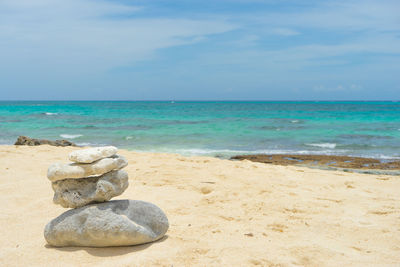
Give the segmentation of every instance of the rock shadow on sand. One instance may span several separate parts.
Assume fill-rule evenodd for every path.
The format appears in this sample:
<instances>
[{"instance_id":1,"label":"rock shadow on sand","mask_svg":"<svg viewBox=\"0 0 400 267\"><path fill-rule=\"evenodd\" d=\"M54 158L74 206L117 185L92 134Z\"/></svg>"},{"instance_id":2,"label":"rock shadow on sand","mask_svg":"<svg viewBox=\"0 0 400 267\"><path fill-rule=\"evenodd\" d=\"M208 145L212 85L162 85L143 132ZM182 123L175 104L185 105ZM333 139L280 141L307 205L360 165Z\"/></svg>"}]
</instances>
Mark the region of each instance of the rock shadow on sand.
<instances>
[{"instance_id":1,"label":"rock shadow on sand","mask_svg":"<svg viewBox=\"0 0 400 267\"><path fill-rule=\"evenodd\" d=\"M82 250L86 251L90 255L98 257L107 257L118 256L136 252L143 250L148 248L154 244L163 242L168 239L168 235L165 235L164 237L156 241L140 245L129 246L109 247L56 247L46 244L43 246L47 249L52 249L57 250L63 252L72 252Z\"/></svg>"}]
</instances>

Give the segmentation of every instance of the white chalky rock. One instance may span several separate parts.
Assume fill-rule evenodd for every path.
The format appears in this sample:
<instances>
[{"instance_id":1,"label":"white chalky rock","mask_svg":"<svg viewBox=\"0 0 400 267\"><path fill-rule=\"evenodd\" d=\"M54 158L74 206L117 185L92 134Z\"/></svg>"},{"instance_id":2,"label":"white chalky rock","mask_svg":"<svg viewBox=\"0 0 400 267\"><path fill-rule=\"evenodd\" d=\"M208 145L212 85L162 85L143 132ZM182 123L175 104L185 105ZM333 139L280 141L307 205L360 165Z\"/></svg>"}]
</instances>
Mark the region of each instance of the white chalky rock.
<instances>
[{"instance_id":1,"label":"white chalky rock","mask_svg":"<svg viewBox=\"0 0 400 267\"><path fill-rule=\"evenodd\" d=\"M96 147L85 149L74 151L69 154L69 160L70 160L77 163L91 163L100 159L105 158L112 156L116 154L118 150L116 147L112 146L107 146L103 147Z\"/></svg>"},{"instance_id":2,"label":"white chalky rock","mask_svg":"<svg viewBox=\"0 0 400 267\"><path fill-rule=\"evenodd\" d=\"M168 219L162 210L153 204L146 202L134 200L117 200L98 204L94 204L77 209L71 209L49 222L46 226L44 232L44 236L46 240L50 245L59 247L68 246L80 246L99 247L136 245L151 242L159 239L163 237L167 231L169 226Z\"/></svg>"},{"instance_id":3,"label":"white chalky rock","mask_svg":"<svg viewBox=\"0 0 400 267\"><path fill-rule=\"evenodd\" d=\"M55 193L53 199L54 204L59 204L65 208L74 208L81 207L94 202L101 202L108 201L112 198L121 194L125 191L129 184L127 172L120 170L118 171L112 171L100 176L80 179L70 179L60 180L52 183L52 187Z\"/></svg>"},{"instance_id":4,"label":"white chalky rock","mask_svg":"<svg viewBox=\"0 0 400 267\"><path fill-rule=\"evenodd\" d=\"M123 168L128 165L127 161L123 156L115 155L108 158L101 159L95 162L87 164L73 163L67 164L59 163L55 163L51 165L48 169L47 176L50 181L54 182L60 180L67 179L71 179L84 178L90 176L100 175L104 174L113 170L118 170Z\"/></svg>"}]
</instances>

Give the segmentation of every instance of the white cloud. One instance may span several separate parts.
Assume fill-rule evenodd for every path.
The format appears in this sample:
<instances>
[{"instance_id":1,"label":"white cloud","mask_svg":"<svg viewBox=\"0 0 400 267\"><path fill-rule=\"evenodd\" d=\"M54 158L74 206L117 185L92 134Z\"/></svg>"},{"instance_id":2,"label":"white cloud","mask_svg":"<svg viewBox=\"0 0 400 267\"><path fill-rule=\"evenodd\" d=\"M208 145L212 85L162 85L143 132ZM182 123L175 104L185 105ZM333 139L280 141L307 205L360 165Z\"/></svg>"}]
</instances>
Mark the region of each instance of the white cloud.
<instances>
[{"instance_id":1,"label":"white cloud","mask_svg":"<svg viewBox=\"0 0 400 267\"><path fill-rule=\"evenodd\" d=\"M143 9L139 6L131 6L99 0L95 1L87 0L71 0L67 1L59 0L20 0L16 1L12 0L2 0L0 3L0 20L4 23L11 22L18 25L22 25L29 22L32 23L62 21L70 21L74 19L97 19L105 16L127 14L131 14Z\"/></svg>"},{"instance_id":2,"label":"white cloud","mask_svg":"<svg viewBox=\"0 0 400 267\"><path fill-rule=\"evenodd\" d=\"M301 33L299 32L289 28L273 28L272 30L271 28L271 33L274 34L285 36L291 36L298 35Z\"/></svg>"},{"instance_id":3,"label":"white cloud","mask_svg":"<svg viewBox=\"0 0 400 267\"><path fill-rule=\"evenodd\" d=\"M82 88L99 88L90 92L100 95L113 90L128 91L132 88L147 90L181 90L189 95L193 93L190 88L207 88L211 91L225 90L216 88L234 88L233 92L240 92L241 88L298 88L317 93L341 92L359 90L359 83L364 84L363 91L375 84L382 84L381 88L398 88L398 77L400 49L400 9L398 1L364 1L360 0L314 1L295 9L290 3L290 9L280 8L281 13L271 8L262 8L257 12L247 13L243 10L210 14L195 13L195 19L186 17L177 12L168 18L151 15L146 6L135 6L120 4L112 1L90 0L0 0L0 91L7 83L16 88L27 88L31 85L42 89L46 96L53 93L48 88L59 90L73 88L79 95ZM195 43L202 43L183 52L173 59L161 49ZM140 70L135 63L153 59ZM157 61L159 55L162 60Z\"/></svg>"},{"instance_id":4,"label":"white cloud","mask_svg":"<svg viewBox=\"0 0 400 267\"><path fill-rule=\"evenodd\" d=\"M265 44L273 43L274 39L271 34L281 35L290 37L300 35L301 41L296 41L273 47L268 46L249 49L245 51L235 51L229 55L221 55L232 64L246 64L242 61L253 62L260 62L260 65L280 67L287 69L300 68L307 66L339 65L352 64L351 60L353 56L364 54L369 55L400 54L400 15L400 2L396 0L384 0L380 1L364 0L318 1L307 9L301 8L280 13L273 11L255 14L239 16L241 22L245 25L241 27L250 29L255 28L260 43L264 40ZM215 61L225 61L221 59Z\"/></svg>"},{"instance_id":5,"label":"white cloud","mask_svg":"<svg viewBox=\"0 0 400 267\"><path fill-rule=\"evenodd\" d=\"M362 86L358 84L345 84L347 85L340 84L336 85L338 86L334 86L318 85L313 87L313 91L318 92L342 92L359 91L363 89L363 86Z\"/></svg>"},{"instance_id":6,"label":"white cloud","mask_svg":"<svg viewBox=\"0 0 400 267\"><path fill-rule=\"evenodd\" d=\"M70 74L94 73L149 58L159 49L202 41L205 36L229 31L237 27L232 24L220 19L165 19L141 18L134 16L143 8L139 7L123 5L112 2L83 0L38 0L34 1L24 0L2 0L0 4L0 55L1 59L0 69L6 72L25 71L38 72L51 70L51 74L64 74L66 70Z\"/></svg>"},{"instance_id":7,"label":"white cloud","mask_svg":"<svg viewBox=\"0 0 400 267\"><path fill-rule=\"evenodd\" d=\"M319 2L307 9L301 9L294 11L280 13L276 12L270 12L261 16L242 16L248 20L263 23L269 26L276 25L283 27L293 27L321 29L329 30L336 29L342 29L346 31L370 30L385 31L400 30L400 20L399 16L400 8L400 2L397 0L383 0L379 1L369 0L340 0L338 1L329 1Z\"/></svg>"}]
</instances>

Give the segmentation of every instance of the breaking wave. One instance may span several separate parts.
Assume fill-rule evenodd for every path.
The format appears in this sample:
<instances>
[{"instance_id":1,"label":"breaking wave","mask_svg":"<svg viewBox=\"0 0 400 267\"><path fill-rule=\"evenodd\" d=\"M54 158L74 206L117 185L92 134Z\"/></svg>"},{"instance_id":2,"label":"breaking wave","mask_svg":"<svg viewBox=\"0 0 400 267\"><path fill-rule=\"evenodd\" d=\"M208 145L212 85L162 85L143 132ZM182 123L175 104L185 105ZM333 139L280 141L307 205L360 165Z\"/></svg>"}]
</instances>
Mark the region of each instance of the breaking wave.
<instances>
[{"instance_id":1,"label":"breaking wave","mask_svg":"<svg viewBox=\"0 0 400 267\"><path fill-rule=\"evenodd\" d=\"M309 146L324 148L333 149L337 146L335 143L334 143L308 143L310 144L305 144Z\"/></svg>"},{"instance_id":2,"label":"breaking wave","mask_svg":"<svg viewBox=\"0 0 400 267\"><path fill-rule=\"evenodd\" d=\"M84 135L78 134L74 134L76 135L72 134L61 134L60 137L68 139L74 139L82 136Z\"/></svg>"}]
</instances>

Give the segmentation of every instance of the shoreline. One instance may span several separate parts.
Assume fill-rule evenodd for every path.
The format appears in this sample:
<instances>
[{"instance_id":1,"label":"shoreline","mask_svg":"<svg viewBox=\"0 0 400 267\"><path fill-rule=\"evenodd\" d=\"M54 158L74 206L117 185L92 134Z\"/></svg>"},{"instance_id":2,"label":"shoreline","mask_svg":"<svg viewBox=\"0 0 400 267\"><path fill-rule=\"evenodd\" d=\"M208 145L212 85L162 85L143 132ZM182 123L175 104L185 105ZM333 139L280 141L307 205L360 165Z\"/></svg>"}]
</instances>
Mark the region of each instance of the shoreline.
<instances>
[{"instance_id":1,"label":"shoreline","mask_svg":"<svg viewBox=\"0 0 400 267\"><path fill-rule=\"evenodd\" d=\"M373 158L348 156L329 155L289 154L255 154L253 155L239 155L229 158L232 160L246 160L268 164L286 166L297 166L327 170L334 170L346 172L352 172L368 174L389 175L400 175L400 160L381 160Z\"/></svg>"},{"instance_id":2,"label":"shoreline","mask_svg":"<svg viewBox=\"0 0 400 267\"><path fill-rule=\"evenodd\" d=\"M314 169L329 170L367 174L388 175L400 176L400 159L382 159L369 157L342 155L308 154L295 154L291 153L285 154L240 154L231 156L214 154L216 155L187 155L176 152L164 152L142 151L132 149L122 148L121 149L138 153L155 153L177 155L188 157L209 157L230 160L247 160L267 164L286 166L299 166ZM38 141L43 142L39 145L44 145L49 144L56 147L60 147L57 142L71 143L66 146L72 146L77 148L94 147L91 145L77 145L67 140L58 140L54 141L37 139L26 138L32 141L29 143L23 144L0 145L1 146L39 146L34 141ZM21 136L20 136L17 141L18 142Z\"/></svg>"}]
</instances>

